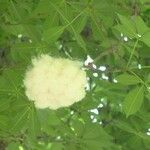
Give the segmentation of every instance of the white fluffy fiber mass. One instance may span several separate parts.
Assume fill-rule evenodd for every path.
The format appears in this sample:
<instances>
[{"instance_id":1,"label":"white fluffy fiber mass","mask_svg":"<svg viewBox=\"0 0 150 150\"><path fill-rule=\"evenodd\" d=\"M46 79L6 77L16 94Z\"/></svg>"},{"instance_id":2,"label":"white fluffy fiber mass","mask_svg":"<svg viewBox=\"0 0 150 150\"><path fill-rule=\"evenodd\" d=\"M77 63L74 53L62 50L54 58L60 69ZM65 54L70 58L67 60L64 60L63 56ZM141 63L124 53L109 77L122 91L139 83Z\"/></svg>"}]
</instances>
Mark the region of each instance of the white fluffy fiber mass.
<instances>
[{"instance_id":1,"label":"white fluffy fiber mass","mask_svg":"<svg viewBox=\"0 0 150 150\"><path fill-rule=\"evenodd\" d=\"M28 69L27 69L24 80L25 92L28 98L33 101L35 102L35 106L42 109L45 108L56 109L61 107L65 107L73 104L73 103L78 101L85 97L85 86L87 82L86 77L86 72L82 70L81 69L81 63L78 61L73 61L68 59L62 58L54 58L48 55L40 55L42 56L32 59L32 66Z\"/></svg>"}]
</instances>

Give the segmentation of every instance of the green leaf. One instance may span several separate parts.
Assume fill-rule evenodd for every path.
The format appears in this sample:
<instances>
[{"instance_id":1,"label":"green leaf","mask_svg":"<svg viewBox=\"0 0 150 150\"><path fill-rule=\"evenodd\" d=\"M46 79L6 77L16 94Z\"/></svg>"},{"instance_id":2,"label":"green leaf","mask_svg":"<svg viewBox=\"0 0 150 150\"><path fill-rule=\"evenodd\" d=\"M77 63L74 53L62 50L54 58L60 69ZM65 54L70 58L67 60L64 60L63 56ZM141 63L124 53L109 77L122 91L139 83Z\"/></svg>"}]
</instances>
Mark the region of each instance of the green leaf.
<instances>
[{"instance_id":1,"label":"green leaf","mask_svg":"<svg viewBox=\"0 0 150 150\"><path fill-rule=\"evenodd\" d=\"M10 57L13 61L21 63L21 65L30 63L31 62L31 58L45 52L49 51L50 50L46 49L46 46L41 43L18 43L14 45L11 48Z\"/></svg>"},{"instance_id":2,"label":"green leaf","mask_svg":"<svg viewBox=\"0 0 150 150\"><path fill-rule=\"evenodd\" d=\"M132 85L140 83L142 81L140 79L133 75L132 75L125 73L123 74L122 74L116 77L116 80L119 81L117 82L122 84L125 85Z\"/></svg>"},{"instance_id":3,"label":"green leaf","mask_svg":"<svg viewBox=\"0 0 150 150\"><path fill-rule=\"evenodd\" d=\"M146 33L142 36L143 37L139 39L146 44L146 45L150 47L150 31Z\"/></svg>"},{"instance_id":4,"label":"green leaf","mask_svg":"<svg viewBox=\"0 0 150 150\"><path fill-rule=\"evenodd\" d=\"M85 51L86 53L86 45L83 39L80 34L75 33L75 38L77 41L77 42Z\"/></svg>"},{"instance_id":5,"label":"green leaf","mask_svg":"<svg viewBox=\"0 0 150 150\"><path fill-rule=\"evenodd\" d=\"M74 28L72 24L76 19L71 20L67 17L68 15L64 14L60 9L60 8L56 6L53 2L50 2L50 3L52 6L59 14L61 16L64 23L64 26L67 27L69 26L71 28L72 32L73 33L75 38L77 42L84 50L86 53L86 45L84 41L80 35ZM65 4L65 11L63 12L68 12L68 9ZM74 18L78 18L81 14L83 12L81 12ZM72 14L68 14L70 15Z\"/></svg>"},{"instance_id":6,"label":"green leaf","mask_svg":"<svg viewBox=\"0 0 150 150\"><path fill-rule=\"evenodd\" d=\"M40 0L37 5L37 6L34 10L31 15L31 17L38 17L39 15L40 14L42 15L39 17L45 17L49 15L47 14L51 11L50 8L48 0Z\"/></svg>"},{"instance_id":7,"label":"green leaf","mask_svg":"<svg viewBox=\"0 0 150 150\"><path fill-rule=\"evenodd\" d=\"M3 100L1 101L3 101L5 97L9 99L7 100L6 101L12 100L10 99L14 98L18 99L21 96L22 92L22 83L23 77L22 70L13 69L9 69L9 68L5 70L0 77L0 95L3 95Z\"/></svg>"},{"instance_id":8,"label":"green leaf","mask_svg":"<svg viewBox=\"0 0 150 150\"><path fill-rule=\"evenodd\" d=\"M148 4L149 0L141 0L139 1L143 4L147 2Z\"/></svg>"},{"instance_id":9,"label":"green leaf","mask_svg":"<svg viewBox=\"0 0 150 150\"><path fill-rule=\"evenodd\" d=\"M39 133L40 129L40 121L39 123L37 112L34 106L34 103L32 103L29 111L29 116L28 121L29 119L28 128L29 126L28 130L30 134L33 138L36 138Z\"/></svg>"},{"instance_id":10,"label":"green leaf","mask_svg":"<svg viewBox=\"0 0 150 150\"><path fill-rule=\"evenodd\" d=\"M17 132L24 128L25 127L26 127L28 121L29 109L31 109L27 106L25 107L21 110L18 110L15 114L14 112L12 113L11 124L12 124L10 128L11 131L13 132Z\"/></svg>"},{"instance_id":11,"label":"green leaf","mask_svg":"<svg viewBox=\"0 0 150 150\"><path fill-rule=\"evenodd\" d=\"M107 148L111 146L111 136L109 136L99 124L96 124L88 123L84 125L86 126L85 127L83 135L83 140L88 150L95 149L93 150L98 150L103 148L106 147L104 148L108 147Z\"/></svg>"},{"instance_id":12,"label":"green leaf","mask_svg":"<svg viewBox=\"0 0 150 150\"><path fill-rule=\"evenodd\" d=\"M57 134L55 133L55 129L54 126L58 126L60 124L60 120L58 116L57 116L55 112L48 109L42 109L44 110L40 109L42 110L37 110L38 119L41 125L41 127L42 131L48 133L52 135L53 135Z\"/></svg>"},{"instance_id":13,"label":"green leaf","mask_svg":"<svg viewBox=\"0 0 150 150\"><path fill-rule=\"evenodd\" d=\"M9 143L6 149L7 150L19 150L20 148L19 149L20 143L18 142L12 142L10 143Z\"/></svg>"},{"instance_id":14,"label":"green leaf","mask_svg":"<svg viewBox=\"0 0 150 150\"><path fill-rule=\"evenodd\" d=\"M17 26L19 21L19 26L18 26L20 30L21 31L23 30L23 32L24 33L29 36L29 38L33 39L31 40L38 43L41 39L40 36L41 38L40 34L39 29L35 26L28 23L23 23L27 16L27 11L24 10L26 9L20 8L21 3L20 5L19 5L13 1L11 0L9 4L9 12L14 20L12 21L17 21ZM11 25L15 27L12 28L15 28L16 24L15 22L15 25ZM22 33L22 32L21 32L18 34ZM7 26L10 27L12 26Z\"/></svg>"},{"instance_id":15,"label":"green leaf","mask_svg":"<svg viewBox=\"0 0 150 150\"><path fill-rule=\"evenodd\" d=\"M143 102L144 94L144 87L142 86L138 87L137 87L130 91L126 97L123 104L123 109L126 115L126 117L127 117L137 112L140 108Z\"/></svg>"},{"instance_id":16,"label":"green leaf","mask_svg":"<svg viewBox=\"0 0 150 150\"><path fill-rule=\"evenodd\" d=\"M84 124L79 120L73 120L72 123L72 127L74 128L75 132L77 135L78 136L80 137L80 135L81 137L84 130Z\"/></svg>"},{"instance_id":17,"label":"green leaf","mask_svg":"<svg viewBox=\"0 0 150 150\"><path fill-rule=\"evenodd\" d=\"M0 12L1 12L5 11L9 4L9 2L7 1L0 1Z\"/></svg>"},{"instance_id":18,"label":"green leaf","mask_svg":"<svg viewBox=\"0 0 150 150\"><path fill-rule=\"evenodd\" d=\"M115 125L116 126L122 130L127 132L135 134L136 132L137 131L133 128L132 127L130 124L124 121L118 120L116 120L114 121Z\"/></svg>"},{"instance_id":19,"label":"green leaf","mask_svg":"<svg viewBox=\"0 0 150 150\"><path fill-rule=\"evenodd\" d=\"M78 17L74 23L73 22L72 26L77 33L81 33L81 31L82 31L86 24L87 18L87 16L83 15L79 17Z\"/></svg>"},{"instance_id":20,"label":"green leaf","mask_svg":"<svg viewBox=\"0 0 150 150\"><path fill-rule=\"evenodd\" d=\"M52 150L60 150L64 149L64 148L63 144L59 143L55 143L51 145L53 146L49 149Z\"/></svg>"},{"instance_id":21,"label":"green leaf","mask_svg":"<svg viewBox=\"0 0 150 150\"><path fill-rule=\"evenodd\" d=\"M48 29L44 31L43 36L43 40L49 43L53 43L54 42L60 37L63 32L65 28L64 26L54 26L56 27L51 27Z\"/></svg>"},{"instance_id":22,"label":"green leaf","mask_svg":"<svg viewBox=\"0 0 150 150\"><path fill-rule=\"evenodd\" d=\"M121 29L124 29L124 34L127 34L131 37L133 37L134 34L135 36L136 30L132 21L126 17L118 14L118 16L121 22L123 28Z\"/></svg>"},{"instance_id":23,"label":"green leaf","mask_svg":"<svg viewBox=\"0 0 150 150\"><path fill-rule=\"evenodd\" d=\"M135 16L131 18L128 18L124 16L118 14L118 16L120 20L122 25L118 25L114 27L117 29L117 30L125 35L130 37L131 38L139 38L143 37L143 36L146 32L150 30L146 24L145 23L140 16Z\"/></svg>"},{"instance_id":24,"label":"green leaf","mask_svg":"<svg viewBox=\"0 0 150 150\"><path fill-rule=\"evenodd\" d=\"M133 21L134 21L137 32L137 34L138 34L142 36L144 35L142 34L144 34L148 31L150 30L146 24L145 23L140 16L136 16Z\"/></svg>"},{"instance_id":25,"label":"green leaf","mask_svg":"<svg viewBox=\"0 0 150 150\"><path fill-rule=\"evenodd\" d=\"M0 130L8 130L8 126L9 122L8 116L4 115L0 115Z\"/></svg>"},{"instance_id":26,"label":"green leaf","mask_svg":"<svg viewBox=\"0 0 150 150\"><path fill-rule=\"evenodd\" d=\"M55 112L56 111L53 111L49 109L45 109L41 110L38 110L38 115L41 122L42 124L42 122L45 123L43 122L47 123L46 122L50 125L57 125L61 122L60 121Z\"/></svg>"},{"instance_id":27,"label":"green leaf","mask_svg":"<svg viewBox=\"0 0 150 150\"><path fill-rule=\"evenodd\" d=\"M10 106L11 97L3 95L0 95L0 112L1 112L8 109ZM0 91L0 93L1 93L1 92Z\"/></svg>"}]
</instances>

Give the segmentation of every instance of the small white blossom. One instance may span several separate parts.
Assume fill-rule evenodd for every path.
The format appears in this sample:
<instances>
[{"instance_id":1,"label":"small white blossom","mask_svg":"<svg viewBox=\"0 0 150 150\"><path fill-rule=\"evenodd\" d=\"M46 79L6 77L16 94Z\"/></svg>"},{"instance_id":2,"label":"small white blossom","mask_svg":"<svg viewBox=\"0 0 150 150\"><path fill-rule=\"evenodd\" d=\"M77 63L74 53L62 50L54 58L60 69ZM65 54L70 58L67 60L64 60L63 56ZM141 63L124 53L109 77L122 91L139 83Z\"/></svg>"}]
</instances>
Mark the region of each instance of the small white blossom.
<instances>
[{"instance_id":1,"label":"small white blossom","mask_svg":"<svg viewBox=\"0 0 150 150\"><path fill-rule=\"evenodd\" d=\"M102 122L102 121L100 121L99 123L101 126Z\"/></svg>"},{"instance_id":2,"label":"small white blossom","mask_svg":"<svg viewBox=\"0 0 150 150\"><path fill-rule=\"evenodd\" d=\"M94 64L92 64L92 67L95 69L98 67Z\"/></svg>"},{"instance_id":3,"label":"small white blossom","mask_svg":"<svg viewBox=\"0 0 150 150\"><path fill-rule=\"evenodd\" d=\"M22 38L22 34L18 34L18 38Z\"/></svg>"},{"instance_id":4,"label":"small white blossom","mask_svg":"<svg viewBox=\"0 0 150 150\"><path fill-rule=\"evenodd\" d=\"M93 73L94 78L95 77L98 77L98 73L94 72L96 73Z\"/></svg>"},{"instance_id":5,"label":"small white blossom","mask_svg":"<svg viewBox=\"0 0 150 150\"><path fill-rule=\"evenodd\" d=\"M113 82L115 83L119 82L115 79L113 79Z\"/></svg>"},{"instance_id":6,"label":"small white blossom","mask_svg":"<svg viewBox=\"0 0 150 150\"><path fill-rule=\"evenodd\" d=\"M141 69L142 68L141 64L138 64L138 68Z\"/></svg>"},{"instance_id":7,"label":"small white blossom","mask_svg":"<svg viewBox=\"0 0 150 150\"><path fill-rule=\"evenodd\" d=\"M17 147L20 149L18 150L24 150L22 146Z\"/></svg>"},{"instance_id":8,"label":"small white blossom","mask_svg":"<svg viewBox=\"0 0 150 150\"><path fill-rule=\"evenodd\" d=\"M32 41L33 40L29 39L29 43L32 43Z\"/></svg>"},{"instance_id":9,"label":"small white blossom","mask_svg":"<svg viewBox=\"0 0 150 150\"><path fill-rule=\"evenodd\" d=\"M99 114L98 109L92 109L88 111L98 115Z\"/></svg>"},{"instance_id":10,"label":"small white blossom","mask_svg":"<svg viewBox=\"0 0 150 150\"><path fill-rule=\"evenodd\" d=\"M92 121L93 123L97 122L97 119L95 117Z\"/></svg>"},{"instance_id":11,"label":"small white blossom","mask_svg":"<svg viewBox=\"0 0 150 150\"><path fill-rule=\"evenodd\" d=\"M150 132L145 133L149 136L150 136Z\"/></svg>"},{"instance_id":12,"label":"small white blossom","mask_svg":"<svg viewBox=\"0 0 150 150\"><path fill-rule=\"evenodd\" d=\"M71 111L70 114L73 115L74 113L74 111Z\"/></svg>"},{"instance_id":13,"label":"small white blossom","mask_svg":"<svg viewBox=\"0 0 150 150\"><path fill-rule=\"evenodd\" d=\"M98 106L98 108L102 108L103 106L103 104L101 102Z\"/></svg>"},{"instance_id":14,"label":"small white blossom","mask_svg":"<svg viewBox=\"0 0 150 150\"><path fill-rule=\"evenodd\" d=\"M128 37L124 37L124 41L127 42L128 41Z\"/></svg>"},{"instance_id":15,"label":"small white blossom","mask_svg":"<svg viewBox=\"0 0 150 150\"><path fill-rule=\"evenodd\" d=\"M139 34L136 35L141 38L142 36Z\"/></svg>"},{"instance_id":16,"label":"small white blossom","mask_svg":"<svg viewBox=\"0 0 150 150\"><path fill-rule=\"evenodd\" d=\"M90 118L93 119L94 119L94 115L91 115Z\"/></svg>"},{"instance_id":17,"label":"small white blossom","mask_svg":"<svg viewBox=\"0 0 150 150\"><path fill-rule=\"evenodd\" d=\"M98 70L103 71L107 70L106 69L106 67L104 66L100 66L98 69Z\"/></svg>"},{"instance_id":18,"label":"small white blossom","mask_svg":"<svg viewBox=\"0 0 150 150\"><path fill-rule=\"evenodd\" d=\"M102 75L102 79L108 80L109 79L108 76L106 76L103 72Z\"/></svg>"},{"instance_id":19,"label":"small white blossom","mask_svg":"<svg viewBox=\"0 0 150 150\"><path fill-rule=\"evenodd\" d=\"M87 54L87 58L84 63L86 67L87 65L88 67L88 64L93 62L94 60L88 55Z\"/></svg>"}]
</instances>

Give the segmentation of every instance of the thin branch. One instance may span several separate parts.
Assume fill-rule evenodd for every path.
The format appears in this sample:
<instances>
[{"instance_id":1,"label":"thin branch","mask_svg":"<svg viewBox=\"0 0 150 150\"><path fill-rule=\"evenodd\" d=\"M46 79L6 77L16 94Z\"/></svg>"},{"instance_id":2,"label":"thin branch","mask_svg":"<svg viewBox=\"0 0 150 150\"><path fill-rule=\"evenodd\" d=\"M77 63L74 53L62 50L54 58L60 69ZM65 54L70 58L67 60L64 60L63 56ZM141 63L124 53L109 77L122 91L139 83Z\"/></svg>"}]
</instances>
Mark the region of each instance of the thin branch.
<instances>
[{"instance_id":1,"label":"thin branch","mask_svg":"<svg viewBox=\"0 0 150 150\"><path fill-rule=\"evenodd\" d=\"M130 64L133 56L138 43L139 39L137 39L135 43L132 51L129 58L129 59L126 67L127 69Z\"/></svg>"}]
</instances>

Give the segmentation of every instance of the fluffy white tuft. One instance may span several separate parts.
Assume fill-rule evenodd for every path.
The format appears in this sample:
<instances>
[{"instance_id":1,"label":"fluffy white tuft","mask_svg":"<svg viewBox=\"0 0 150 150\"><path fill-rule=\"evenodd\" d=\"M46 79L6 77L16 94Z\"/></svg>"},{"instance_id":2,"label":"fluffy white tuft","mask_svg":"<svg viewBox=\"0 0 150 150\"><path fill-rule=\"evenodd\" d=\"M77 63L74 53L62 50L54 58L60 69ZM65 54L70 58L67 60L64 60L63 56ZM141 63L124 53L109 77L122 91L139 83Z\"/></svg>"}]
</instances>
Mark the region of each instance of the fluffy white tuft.
<instances>
[{"instance_id":1,"label":"fluffy white tuft","mask_svg":"<svg viewBox=\"0 0 150 150\"><path fill-rule=\"evenodd\" d=\"M73 61L68 59L60 58L54 58L48 55L41 55L40 57L32 59L32 67L29 68L26 72L24 80L25 90L27 97L31 100L35 102L35 106L38 108L45 108L49 107L51 109L56 109L61 107L65 107L73 104L73 103L78 101L85 97L85 86L87 82L86 77L86 72L82 70L81 69L81 63L78 61Z\"/></svg>"}]
</instances>

